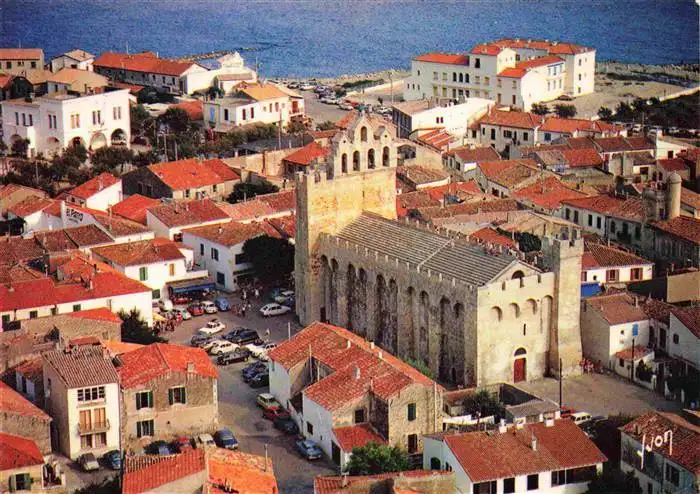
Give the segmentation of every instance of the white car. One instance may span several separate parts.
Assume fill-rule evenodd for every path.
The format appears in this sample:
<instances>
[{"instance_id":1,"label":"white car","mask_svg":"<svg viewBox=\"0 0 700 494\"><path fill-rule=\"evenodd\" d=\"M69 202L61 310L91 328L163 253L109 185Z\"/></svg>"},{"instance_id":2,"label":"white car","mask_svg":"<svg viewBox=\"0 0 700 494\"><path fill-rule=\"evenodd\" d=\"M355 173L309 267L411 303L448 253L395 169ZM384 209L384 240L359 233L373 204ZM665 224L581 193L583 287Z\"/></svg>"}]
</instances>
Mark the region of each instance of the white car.
<instances>
[{"instance_id":1,"label":"white car","mask_svg":"<svg viewBox=\"0 0 700 494\"><path fill-rule=\"evenodd\" d=\"M199 328L198 332L201 334L205 334L209 335L218 333L225 330L225 325L221 321L217 319L212 319L214 320L209 321L205 327Z\"/></svg>"},{"instance_id":2,"label":"white car","mask_svg":"<svg viewBox=\"0 0 700 494\"><path fill-rule=\"evenodd\" d=\"M196 440L197 448L201 448L209 446L216 446L216 444L213 438L210 434L201 434L197 436Z\"/></svg>"},{"instance_id":3,"label":"white car","mask_svg":"<svg viewBox=\"0 0 700 494\"><path fill-rule=\"evenodd\" d=\"M246 346L253 356L259 358L271 350L277 347L277 343L270 342L269 343L265 343L261 345L250 344L246 345Z\"/></svg>"},{"instance_id":4,"label":"white car","mask_svg":"<svg viewBox=\"0 0 700 494\"><path fill-rule=\"evenodd\" d=\"M201 348L208 353L212 350L215 346L220 345L225 342L227 342L227 340L220 339L216 339L208 342L204 344Z\"/></svg>"},{"instance_id":5,"label":"white car","mask_svg":"<svg viewBox=\"0 0 700 494\"><path fill-rule=\"evenodd\" d=\"M210 355L216 355L233 352L237 347L238 349L238 345L228 341L224 340L224 341L214 345L210 350Z\"/></svg>"},{"instance_id":6,"label":"white car","mask_svg":"<svg viewBox=\"0 0 700 494\"><path fill-rule=\"evenodd\" d=\"M339 105L339 109L349 111L353 110L353 106L351 104L347 103L340 103Z\"/></svg>"},{"instance_id":7,"label":"white car","mask_svg":"<svg viewBox=\"0 0 700 494\"><path fill-rule=\"evenodd\" d=\"M259 312L263 317L267 317L281 315L288 313L292 310L290 307L284 306L277 303L271 303L267 304L260 308Z\"/></svg>"},{"instance_id":8,"label":"white car","mask_svg":"<svg viewBox=\"0 0 700 494\"><path fill-rule=\"evenodd\" d=\"M280 293L280 294L275 297L274 296L274 301L277 303L281 304L286 301L291 297L293 297L296 293L292 290L285 290L281 292Z\"/></svg>"},{"instance_id":9,"label":"white car","mask_svg":"<svg viewBox=\"0 0 700 494\"><path fill-rule=\"evenodd\" d=\"M218 310L214 302L210 301L202 301L200 305L204 312L210 314L212 314L218 312Z\"/></svg>"},{"instance_id":10,"label":"white car","mask_svg":"<svg viewBox=\"0 0 700 494\"><path fill-rule=\"evenodd\" d=\"M182 320L188 320L192 318L192 314L188 311L186 307L183 307L179 306L174 308L175 312L180 314L182 318Z\"/></svg>"},{"instance_id":11,"label":"white car","mask_svg":"<svg viewBox=\"0 0 700 494\"><path fill-rule=\"evenodd\" d=\"M300 84L300 89L304 91L310 91L314 90L316 86L315 86L311 84L305 83L301 85Z\"/></svg>"}]
</instances>

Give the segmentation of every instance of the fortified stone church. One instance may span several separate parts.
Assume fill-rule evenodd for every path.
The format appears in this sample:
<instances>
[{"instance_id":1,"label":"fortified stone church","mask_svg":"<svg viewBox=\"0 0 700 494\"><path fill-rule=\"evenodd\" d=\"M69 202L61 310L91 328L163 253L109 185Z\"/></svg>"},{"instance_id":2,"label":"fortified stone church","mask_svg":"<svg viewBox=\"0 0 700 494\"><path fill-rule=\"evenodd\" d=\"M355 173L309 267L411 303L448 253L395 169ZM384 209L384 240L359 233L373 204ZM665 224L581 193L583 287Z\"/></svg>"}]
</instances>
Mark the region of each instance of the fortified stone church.
<instances>
[{"instance_id":1,"label":"fortified stone church","mask_svg":"<svg viewBox=\"0 0 700 494\"><path fill-rule=\"evenodd\" d=\"M350 126L334 136L326 163L297 176L297 220L295 268L298 316L304 326L319 319L351 330L401 358L422 360L444 383L469 386L528 380L559 373L560 363L564 376L578 372L582 352L579 326L580 304L580 277L583 248L582 240L544 239L543 269L524 263L511 253L491 253L470 244L462 237L414 223L396 221L396 180L397 144L386 127L359 114Z\"/></svg>"}]
</instances>

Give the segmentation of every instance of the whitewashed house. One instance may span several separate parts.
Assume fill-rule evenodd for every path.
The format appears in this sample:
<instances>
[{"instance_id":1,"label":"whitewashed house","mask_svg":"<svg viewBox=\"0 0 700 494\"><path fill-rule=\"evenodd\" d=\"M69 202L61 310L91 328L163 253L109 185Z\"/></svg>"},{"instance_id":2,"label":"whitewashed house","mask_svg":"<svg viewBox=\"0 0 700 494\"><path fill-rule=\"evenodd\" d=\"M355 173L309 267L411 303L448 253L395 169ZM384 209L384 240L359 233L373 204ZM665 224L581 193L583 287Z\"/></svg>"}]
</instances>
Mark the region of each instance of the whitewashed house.
<instances>
[{"instance_id":1,"label":"whitewashed house","mask_svg":"<svg viewBox=\"0 0 700 494\"><path fill-rule=\"evenodd\" d=\"M65 201L99 211L106 211L112 206L118 203L123 199L122 184L121 180L110 173L105 172L72 189L68 192Z\"/></svg>"},{"instance_id":2,"label":"whitewashed house","mask_svg":"<svg viewBox=\"0 0 700 494\"><path fill-rule=\"evenodd\" d=\"M394 104L392 108L392 121L397 127L398 137L407 138L415 131L420 130L441 128L455 137L462 137L467 133L471 124L486 113L495 105L494 101L481 98L469 98L454 104L450 102L444 105L439 105L435 101L427 100L408 101Z\"/></svg>"},{"instance_id":3,"label":"whitewashed house","mask_svg":"<svg viewBox=\"0 0 700 494\"><path fill-rule=\"evenodd\" d=\"M590 242L586 242L582 262L581 283L616 284L647 280L653 277L654 263L628 252L605 245Z\"/></svg>"},{"instance_id":4,"label":"whitewashed house","mask_svg":"<svg viewBox=\"0 0 700 494\"><path fill-rule=\"evenodd\" d=\"M183 237L182 231L187 228L231 222L231 218L210 199L201 200L173 201L157 206L148 208L146 212L146 221L149 229L153 231L157 237L178 241L182 241Z\"/></svg>"},{"instance_id":5,"label":"whitewashed house","mask_svg":"<svg viewBox=\"0 0 700 494\"><path fill-rule=\"evenodd\" d=\"M50 64L51 72L57 72L64 68L71 68L89 71L93 71L93 63L96 56L83 50L74 49L51 59Z\"/></svg>"}]
</instances>

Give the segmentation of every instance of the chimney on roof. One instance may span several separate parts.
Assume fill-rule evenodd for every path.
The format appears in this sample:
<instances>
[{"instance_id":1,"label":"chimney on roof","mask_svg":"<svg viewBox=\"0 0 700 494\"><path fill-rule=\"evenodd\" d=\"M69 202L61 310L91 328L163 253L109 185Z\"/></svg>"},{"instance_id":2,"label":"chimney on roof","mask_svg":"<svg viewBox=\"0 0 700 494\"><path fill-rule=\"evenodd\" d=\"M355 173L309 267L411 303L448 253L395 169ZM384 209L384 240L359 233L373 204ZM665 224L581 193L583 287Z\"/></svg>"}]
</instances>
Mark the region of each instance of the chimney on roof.
<instances>
[{"instance_id":1,"label":"chimney on roof","mask_svg":"<svg viewBox=\"0 0 700 494\"><path fill-rule=\"evenodd\" d=\"M639 304L638 297L636 294L634 297L634 305L635 307L639 307Z\"/></svg>"},{"instance_id":2,"label":"chimney on roof","mask_svg":"<svg viewBox=\"0 0 700 494\"><path fill-rule=\"evenodd\" d=\"M101 191L103 188L103 183L101 175L99 178L98 176L98 191Z\"/></svg>"},{"instance_id":3,"label":"chimney on roof","mask_svg":"<svg viewBox=\"0 0 700 494\"><path fill-rule=\"evenodd\" d=\"M217 229L218 234L222 234L223 232L223 227L221 226L220 225Z\"/></svg>"},{"instance_id":4,"label":"chimney on roof","mask_svg":"<svg viewBox=\"0 0 700 494\"><path fill-rule=\"evenodd\" d=\"M534 452L537 452L537 441L536 437L533 432L531 439L531 447Z\"/></svg>"},{"instance_id":5,"label":"chimney on roof","mask_svg":"<svg viewBox=\"0 0 700 494\"><path fill-rule=\"evenodd\" d=\"M552 418L546 418L545 421L545 427L553 427L554 425L554 419Z\"/></svg>"},{"instance_id":6,"label":"chimney on roof","mask_svg":"<svg viewBox=\"0 0 700 494\"><path fill-rule=\"evenodd\" d=\"M383 359L383 352L380 350L377 355L378 355L379 360L380 359Z\"/></svg>"},{"instance_id":7,"label":"chimney on roof","mask_svg":"<svg viewBox=\"0 0 700 494\"><path fill-rule=\"evenodd\" d=\"M506 432L507 431L507 427L506 423L504 419L501 419L499 423L498 431L502 434Z\"/></svg>"},{"instance_id":8,"label":"chimney on roof","mask_svg":"<svg viewBox=\"0 0 700 494\"><path fill-rule=\"evenodd\" d=\"M346 472L342 474L341 481L341 486L342 488L346 488L348 485L348 473Z\"/></svg>"},{"instance_id":9,"label":"chimney on roof","mask_svg":"<svg viewBox=\"0 0 700 494\"><path fill-rule=\"evenodd\" d=\"M349 348L347 349L351 348L351 341L348 339L346 343L346 348Z\"/></svg>"},{"instance_id":10,"label":"chimney on roof","mask_svg":"<svg viewBox=\"0 0 700 494\"><path fill-rule=\"evenodd\" d=\"M186 368L188 373L193 373L195 370L195 366L193 362L187 362L187 366Z\"/></svg>"},{"instance_id":11,"label":"chimney on roof","mask_svg":"<svg viewBox=\"0 0 700 494\"><path fill-rule=\"evenodd\" d=\"M374 345L375 346L373 341L371 341L369 342L370 348L370 349L374 349Z\"/></svg>"},{"instance_id":12,"label":"chimney on roof","mask_svg":"<svg viewBox=\"0 0 700 494\"><path fill-rule=\"evenodd\" d=\"M356 380L360 378L361 374L360 368L356 365L354 365L353 368L353 378L356 379Z\"/></svg>"}]
</instances>

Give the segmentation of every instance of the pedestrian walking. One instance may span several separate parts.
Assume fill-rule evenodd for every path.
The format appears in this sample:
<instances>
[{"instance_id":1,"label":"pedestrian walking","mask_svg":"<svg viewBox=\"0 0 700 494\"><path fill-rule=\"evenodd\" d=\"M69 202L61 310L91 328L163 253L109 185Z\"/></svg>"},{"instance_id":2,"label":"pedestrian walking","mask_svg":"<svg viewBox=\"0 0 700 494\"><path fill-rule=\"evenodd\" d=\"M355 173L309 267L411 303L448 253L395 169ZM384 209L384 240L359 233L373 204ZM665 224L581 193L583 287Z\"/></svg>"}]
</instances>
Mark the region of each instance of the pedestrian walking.
<instances>
[{"instance_id":1,"label":"pedestrian walking","mask_svg":"<svg viewBox=\"0 0 700 494\"><path fill-rule=\"evenodd\" d=\"M265 334L266 338L266 341L269 341L270 339L270 329L268 329L270 328L266 329Z\"/></svg>"},{"instance_id":2,"label":"pedestrian walking","mask_svg":"<svg viewBox=\"0 0 700 494\"><path fill-rule=\"evenodd\" d=\"M246 301L247 297L247 290L244 289L242 293L242 297L243 301Z\"/></svg>"},{"instance_id":3,"label":"pedestrian walking","mask_svg":"<svg viewBox=\"0 0 700 494\"><path fill-rule=\"evenodd\" d=\"M241 310L241 314L243 318L245 318L246 312L246 305L243 305Z\"/></svg>"},{"instance_id":4,"label":"pedestrian walking","mask_svg":"<svg viewBox=\"0 0 700 494\"><path fill-rule=\"evenodd\" d=\"M255 288L254 295L256 300L259 300L260 296L260 292L258 288Z\"/></svg>"}]
</instances>

